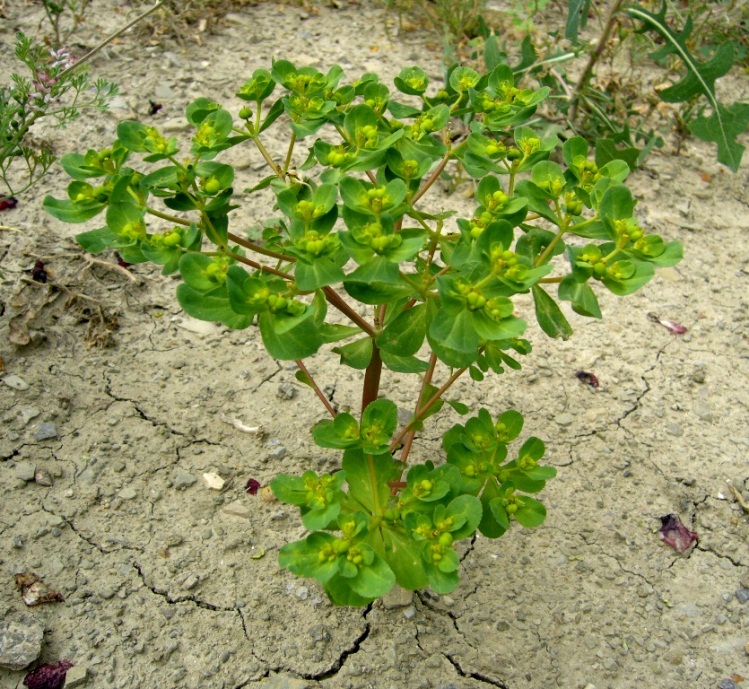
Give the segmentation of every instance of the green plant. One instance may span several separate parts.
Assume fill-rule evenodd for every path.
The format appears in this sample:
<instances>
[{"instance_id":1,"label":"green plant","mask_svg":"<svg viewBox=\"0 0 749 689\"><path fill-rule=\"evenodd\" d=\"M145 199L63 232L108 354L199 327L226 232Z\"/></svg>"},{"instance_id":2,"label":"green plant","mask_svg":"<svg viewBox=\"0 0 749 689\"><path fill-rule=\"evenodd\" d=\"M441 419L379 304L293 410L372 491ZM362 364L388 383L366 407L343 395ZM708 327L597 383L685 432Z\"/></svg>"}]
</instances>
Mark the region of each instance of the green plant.
<instances>
[{"instance_id":1,"label":"green plant","mask_svg":"<svg viewBox=\"0 0 749 689\"><path fill-rule=\"evenodd\" d=\"M0 193L0 200L19 194L28 189L44 175L56 159L48 143L34 141L30 136L31 127L44 117L54 119L61 128L78 117L81 110L88 108L102 109L117 91L117 86L103 80L92 82L84 67L79 67L66 49L52 50L34 43L20 32L17 36L15 55L27 68L31 76L25 77L16 73L11 74L12 85L0 88L0 180L7 191ZM11 174L18 167L22 171Z\"/></svg>"},{"instance_id":2,"label":"green plant","mask_svg":"<svg viewBox=\"0 0 749 689\"><path fill-rule=\"evenodd\" d=\"M684 103L688 106L682 110L682 117L692 113L693 109L690 104L700 97L706 99L711 114L705 116L705 105L699 108L688 123L690 132L702 140L717 143L717 159L735 172L739 167L744 149L735 139L749 126L749 103L737 102L729 107L719 102L715 93L715 81L729 72L733 65L735 50L734 41L726 40L716 47L708 60L699 60L690 49L688 41L693 40L693 17L689 14L680 29L676 30L669 25L668 5L664 1L659 12L655 13L637 5L629 5L620 0L613 0L600 37L578 81L569 103L568 115L571 122L575 123L581 102L586 102L586 93L595 66L609 43L612 33L624 15L638 22L637 33L649 32L662 40L662 46L648 56L658 64L671 57L675 57L685 70L679 77L678 82L658 93L660 100L669 103ZM576 40L578 27L575 17L584 17L586 5L579 0L569 0L569 12L566 32L568 38Z\"/></svg>"},{"instance_id":3,"label":"green plant","mask_svg":"<svg viewBox=\"0 0 749 689\"><path fill-rule=\"evenodd\" d=\"M548 92L517 89L511 69L504 64L483 75L465 67L451 70L444 85L432 90L423 70L409 66L394 80L399 98L371 72L344 86L338 65L325 74L280 60L269 70L257 69L236 94L244 102L236 119L216 101L203 97L187 106L186 117L194 131L189 151L154 127L135 121L121 122L112 147L64 156L61 163L72 178L66 199L45 198L45 209L65 222L83 222L104 213L106 226L77 235L81 246L93 253L115 248L128 263L151 261L183 279L176 296L187 314L241 329L255 323L271 357L297 361L299 380L311 387L331 417L315 424L311 432L317 446L343 451L341 470L331 474L278 475L270 484L278 499L299 507L309 536L281 548L280 563L296 574L318 580L335 603L360 606L387 592L396 583L410 590L428 585L444 594L459 583L457 542L478 532L495 539L515 521L529 528L543 523L546 508L534 497L557 470L541 464L545 443L532 436L511 451L523 428L523 415L512 409L496 415L484 408L443 435L446 461L410 462L414 436L446 404L461 415L470 412L465 403L447 398L453 384L466 373L474 381L520 367L519 358L532 350L511 299L531 292L537 320L547 335L566 339L573 331L549 288L582 316L601 317L594 284L621 296L633 292L652 279L655 266L677 263L682 247L643 230L634 217L635 200L624 183L630 170L621 160L597 166L585 141L577 136L563 143L560 164L549 158L561 146L555 137L541 137L525 125ZM245 233L229 229L234 202L235 169L218 160L222 150L253 143L272 173L247 192L263 194L270 188L281 216ZM360 413L336 412L304 360L331 344L343 365L364 371ZM454 211L437 211L424 204L441 173L456 161L478 181L474 216L453 219ZM380 395L382 369L388 370L396 387L403 376L420 377L410 419L399 428L396 404ZM275 154L265 146L265 130L280 122L289 129L286 151ZM298 168L293 165L300 140L314 138ZM452 123L459 118L468 126L469 135L453 140ZM328 305L347 318L327 318Z\"/></svg>"},{"instance_id":4,"label":"green plant","mask_svg":"<svg viewBox=\"0 0 749 689\"><path fill-rule=\"evenodd\" d=\"M5 190L0 192L0 203L26 191L44 176L56 159L50 144L32 138L32 127L43 119L54 120L58 127L63 127L79 117L81 111L88 109L103 110L118 91L117 85L102 79L92 81L85 64L106 45L160 6L166 0L160 0L150 9L107 38L80 60L76 60L66 48L50 48L35 44L21 32L16 35L15 56L28 69L29 77L15 72L10 73L11 84L0 87L0 181ZM71 2L70 6L85 8L86 3L77 6ZM69 7L68 2L59 7Z\"/></svg>"},{"instance_id":5,"label":"green plant","mask_svg":"<svg viewBox=\"0 0 749 689\"><path fill-rule=\"evenodd\" d=\"M48 38L48 42L56 49L63 47L71 36L75 34L79 26L84 20L84 15L91 0L61 0L57 2L50 0L42 0L46 17L53 34Z\"/></svg>"}]
</instances>

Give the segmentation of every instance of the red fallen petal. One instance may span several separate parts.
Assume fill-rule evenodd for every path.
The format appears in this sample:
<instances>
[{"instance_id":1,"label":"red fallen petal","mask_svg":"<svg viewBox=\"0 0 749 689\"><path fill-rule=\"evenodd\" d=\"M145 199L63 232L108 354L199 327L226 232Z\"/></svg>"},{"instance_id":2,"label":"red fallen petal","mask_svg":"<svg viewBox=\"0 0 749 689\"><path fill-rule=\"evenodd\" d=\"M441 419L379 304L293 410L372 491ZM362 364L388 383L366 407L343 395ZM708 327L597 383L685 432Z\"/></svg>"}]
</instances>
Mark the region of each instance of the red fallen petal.
<instances>
[{"instance_id":1,"label":"red fallen petal","mask_svg":"<svg viewBox=\"0 0 749 689\"><path fill-rule=\"evenodd\" d=\"M39 667L27 674L23 681L23 685L31 689L62 689L65 681L67 670L73 666L73 662L63 659L57 665L49 664L45 664Z\"/></svg>"},{"instance_id":2,"label":"red fallen petal","mask_svg":"<svg viewBox=\"0 0 749 689\"><path fill-rule=\"evenodd\" d=\"M9 197L0 199L0 211L5 210L9 210L14 208L18 205L18 200L14 197Z\"/></svg>"},{"instance_id":3,"label":"red fallen petal","mask_svg":"<svg viewBox=\"0 0 749 689\"><path fill-rule=\"evenodd\" d=\"M581 371L576 371L575 375L580 381L589 385L593 388L596 389L601 385L596 375L590 372L579 370Z\"/></svg>"},{"instance_id":4,"label":"red fallen petal","mask_svg":"<svg viewBox=\"0 0 749 689\"><path fill-rule=\"evenodd\" d=\"M694 542L698 542L698 535L685 527L678 516L673 514L669 514L660 518L662 525L660 532L661 536L665 543L682 553L686 552Z\"/></svg>"},{"instance_id":5,"label":"red fallen petal","mask_svg":"<svg viewBox=\"0 0 749 689\"><path fill-rule=\"evenodd\" d=\"M687 328L678 322L667 319L663 319L652 313L648 313L647 317L652 321L660 324L667 328L672 334L683 334L687 332Z\"/></svg>"},{"instance_id":6,"label":"red fallen petal","mask_svg":"<svg viewBox=\"0 0 749 689\"><path fill-rule=\"evenodd\" d=\"M251 478L247 481L246 488L246 492L252 495L256 495L258 491L261 486L260 482L255 479Z\"/></svg>"}]
</instances>

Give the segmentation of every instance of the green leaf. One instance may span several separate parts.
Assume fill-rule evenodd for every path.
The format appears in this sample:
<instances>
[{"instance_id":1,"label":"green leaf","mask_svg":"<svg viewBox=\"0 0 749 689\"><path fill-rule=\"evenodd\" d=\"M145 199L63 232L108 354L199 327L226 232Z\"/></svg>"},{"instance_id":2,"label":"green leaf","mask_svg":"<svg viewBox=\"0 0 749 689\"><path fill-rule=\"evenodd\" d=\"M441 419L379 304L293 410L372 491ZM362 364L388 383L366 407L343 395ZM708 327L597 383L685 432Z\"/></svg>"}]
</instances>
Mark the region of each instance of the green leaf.
<instances>
[{"instance_id":1,"label":"green leaf","mask_svg":"<svg viewBox=\"0 0 749 689\"><path fill-rule=\"evenodd\" d=\"M414 356L401 356L392 353L385 350L381 350L380 355L385 366L390 370L399 373L421 373L429 369L429 363L419 359Z\"/></svg>"},{"instance_id":2,"label":"green leaf","mask_svg":"<svg viewBox=\"0 0 749 689\"><path fill-rule=\"evenodd\" d=\"M386 525L382 529L385 548L385 558L394 574L399 585L408 590L417 590L427 585L427 577L420 551L422 546L397 528L390 528Z\"/></svg>"},{"instance_id":3,"label":"green leaf","mask_svg":"<svg viewBox=\"0 0 749 689\"><path fill-rule=\"evenodd\" d=\"M476 496L463 494L457 497L448 504L445 513L444 518L452 518L456 526L454 529L450 529L451 534L456 541L471 536L477 528L481 520L483 512L482 506L480 501Z\"/></svg>"},{"instance_id":4,"label":"green leaf","mask_svg":"<svg viewBox=\"0 0 749 689\"><path fill-rule=\"evenodd\" d=\"M349 413L343 412L336 415L333 420L323 419L313 426L312 433L315 442L319 447L338 449L348 449L360 446L359 425L355 418Z\"/></svg>"},{"instance_id":5,"label":"green leaf","mask_svg":"<svg viewBox=\"0 0 749 689\"><path fill-rule=\"evenodd\" d=\"M608 220L627 219L632 217L635 205L635 201L630 190L625 185L615 185L608 188L604 193L599 206L599 212L601 217Z\"/></svg>"},{"instance_id":6,"label":"green leaf","mask_svg":"<svg viewBox=\"0 0 749 689\"><path fill-rule=\"evenodd\" d=\"M514 515L519 524L527 528L534 528L542 524L546 517L546 508L541 502L533 498L523 496L520 500L522 504Z\"/></svg>"},{"instance_id":7,"label":"green leaf","mask_svg":"<svg viewBox=\"0 0 749 689\"><path fill-rule=\"evenodd\" d=\"M536 317L541 328L549 337L567 340L574 331L554 300L539 285L535 285L531 288L534 299Z\"/></svg>"},{"instance_id":8,"label":"green leaf","mask_svg":"<svg viewBox=\"0 0 749 689\"><path fill-rule=\"evenodd\" d=\"M143 152L147 151L144 141L146 134L146 127L142 123L132 120L124 120L117 125L117 135L120 142L129 150L135 152Z\"/></svg>"},{"instance_id":9,"label":"green leaf","mask_svg":"<svg viewBox=\"0 0 749 689\"><path fill-rule=\"evenodd\" d=\"M588 13L591 5L591 0L568 0L568 12L565 27L565 38L575 43L577 42L579 29L586 27Z\"/></svg>"},{"instance_id":10,"label":"green leaf","mask_svg":"<svg viewBox=\"0 0 749 689\"><path fill-rule=\"evenodd\" d=\"M355 369L361 370L366 369L370 362L373 352L372 337L366 336L360 339L342 346L334 347L332 351L340 355L340 363Z\"/></svg>"},{"instance_id":11,"label":"green leaf","mask_svg":"<svg viewBox=\"0 0 749 689\"><path fill-rule=\"evenodd\" d=\"M258 321L263 342L270 355L276 359L287 360L303 359L317 352L322 344L322 339L312 316L312 312L302 321L287 330L286 322L295 320L294 318L268 312L259 314Z\"/></svg>"},{"instance_id":12,"label":"green leaf","mask_svg":"<svg viewBox=\"0 0 749 689\"><path fill-rule=\"evenodd\" d=\"M687 41L692 29L691 16L686 22L682 32L678 34L670 28L666 22L667 5L665 0L658 14L651 13L641 7L629 7L627 13L658 33L666 40L666 46L658 52L659 59L672 54L677 55L687 68L687 72L678 83L660 92L659 96L666 102L684 102L697 95L703 95L708 101L712 109L711 117L698 119L696 136L709 136L705 140L718 142L719 161L729 166L733 171L737 171L744 148L737 143L735 137L746 128L749 106L744 104L732 111L720 104L715 95L715 81L729 72L733 64L734 47L731 41L725 41L715 52L712 59L706 62L700 62L689 52Z\"/></svg>"},{"instance_id":13,"label":"green leaf","mask_svg":"<svg viewBox=\"0 0 749 689\"><path fill-rule=\"evenodd\" d=\"M342 464L348 486L350 498L358 503L370 514L382 513L388 501L390 493L389 481L393 480L393 472L394 462L389 453L374 455L365 455L361 449L349 449L344 452Z\"/></svg>"},{"instance_id":14,"label":"green leaf","mask_svg":"<svg viewBox=\"0 0 749 689\"><path fill-rule=\"evenodd\" d=\"M736 137L746 131L749 124L749 104L743 103L736 103L728 107L719 104L709 117L700 116L689 124L690 132L704 141L718 143L718 161L728 167L734 172L738 172L745 147L736 141Z\"/></svg>"},{"instance_id":15,"label":"green leaf","mask_svg":"<svg viewBox=\"0 0 749 689\"><path fill-rule=\"evenodd\" d=\"M98 215L103 209L107 207L106 203L97 201L93 199L82 201L58 200L49 195L44 198L43 205L45 211L54 217L66 223L75 223L84 222Z\"/></svg>"},{"instance_id":16,"label":"green leaf","mask_svg":"<svg viewBox=\"0 0 749 689\"><path fill-rule=\"evenodd\" d=\"M294 275L299 289L306 292L313 291L322 287L339 283L345 278L344 271L329 258L325 256L320 257L310 260L301 259L296 262Z\"/></svg>"},{"instance_id":17,"label":"green leaf","mask_svg":"<svg viewBox=\"0 0 749 689\"><path fill-rule=\"evenodd\" d=\"M572 307L575 312L583 316L598 318L602 318L602 316L596 295L594 291L586 281L582 281L578 279L576 273L566 275L560 284L558 293L559 299L571 302Z\"/></svg>"},{"instance_id":18,"label":"green leaf","mask_svg":"<svg viewBox=\"0 0 749 689\"><path fill-rule=\"evenodd\" d=\"M116 248L122 243L117 234L107 227L104 227L99 229L78 234L75 239L78 244L87 252L95 255L108 248Z\"/></svg>"},{"instance_id":19,"label":"green leaf","mask_svg":"<svg viewBox=\"0 0 749 689\"><path fill-rule=\"evenodd\" d=\"M385 350L393 354L406 357L417 353L424 341L426 333L426 305L418 304L413 307L402 312L392 321L388 325L377 337L377 344L380 349Z\"/></svg>"},{"instance_id":20,"label":"green leaf","mask_svg":"<svg viewBox=\"0 0 749 689\"><path fill-rule=\"evenodd\" d=\"M331 534L320 532L314 532L305 539L284 545L279 552L279 565L299 576L312 578L323 584L331 580L338 570L338 560L319 557L326 547L330 547L338 540Z\"/></svg>"},{"instance_id":21,"label":"green leaf","mask_svg":"<svg viewBox=\"0 0 749 689\"><path fill-rule=\"evenodd\" d=\"M220 322L231 328L238 329L246 328L252 321L252 316L238 314L232 309L225 285L220 286L208 292L197 290L186 284L182 284L177 287L177 298L180 305L186 313L195 318L207 321Z\"/></svg>"},{"instance_id":22,"label":"green leaf","mask_svg":"<svg viewBox=\"0 0 749 689\"><path fill-rule=\"evenodd\" d=\"M350 587L360 596L372 599L385 595L396 584L396 579L395 575L388 565L380 556L375 553L372 562L366 566L360 565L357 575L350 580ZM361 549L368 547L362 544L358 546Z\"/></svg>"},{"instance_id":23,"label":"green leaf","mask_svg":"<svg viewBox=\"0 0 749 689\"><path fill-rule=\"evenodd\" d=\"M521 432L524 424L524 420L522 414L515 410L508 410L499 415L495 426L497 439L500 443L508 443L515 439Z\"/></svg>"}]
</instances>

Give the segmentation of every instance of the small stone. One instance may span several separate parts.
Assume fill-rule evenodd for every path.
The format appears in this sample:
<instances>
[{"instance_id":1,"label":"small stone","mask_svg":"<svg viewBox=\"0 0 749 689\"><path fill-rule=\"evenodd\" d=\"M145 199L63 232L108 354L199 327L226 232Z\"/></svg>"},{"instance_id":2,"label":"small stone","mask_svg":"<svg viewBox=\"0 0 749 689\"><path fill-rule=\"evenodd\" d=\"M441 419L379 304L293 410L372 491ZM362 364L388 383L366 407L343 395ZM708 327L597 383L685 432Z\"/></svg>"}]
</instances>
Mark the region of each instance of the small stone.
<instances>
[{"instance_id":1,"label":"small stone","mask_svg":"<svg viewBox=\"0 0 749 689\"><path fill-rule=\"evenodd\" d=\"M36 466L30 462L24 461L16 463L15 471L15 475L17 478L27 482L34 481L36 470Z\"/></svg>"},{"instance_id":2,"label":"small stone","mask_svg":"<svg viewBox=\"0 0 749 689\"><path fill-rule=\"evenodd\" d=\"M82 666L73 666L67 670L63 689L71 689L84 685L88 680L88 671L86 667Z\"/></svg>"},{"instance_id":3,"label":"small stone","mask_svg":"<svg viewBox=\"0 0 749 689\"><path fill-rule=\"evenodd\" d=\"M189 575L183 584L183 588L187 590L192 590L199 582L199 578L195 575Z\"/></svg>"},{"instance_id":4,"label":"small stone","mask_svg":"<svg viewBox=\"0 0 749 689\"><path fill-rule=\"evenodd\" d=\"M34 435L34 439L38 441L57 438L58 434L56 424L49 422L44 422L39 424L36 432Z\"/></svg>"},{"instance_id":5,"label":"small stone","mask_svg":"<svg viewBox=\"0 0 749 689\"><path fill-rule=\"evenodd\" d=\"M224 488L225 480L221 476L214 472L210 472L206 473L202 473L202 477L206 485L209 490L220 491Z\"/></svg>"},{"instance_id":6,"label":"small stone","mask_svg":"<svg viewBox=\"0 0 749 689\"><path fill-rule=\"evenodd\" d=\"M169 85L165 83L160 83L154 90L154 96L158 99L170 99L175 97L175 94L173 90Z\"/></svg>"},{"instance_id":7,"label":"small stone","mask_svg":"<svg viewBox=\"0 0 749 689\"><path fill-rule=\"evenodd\" d=\"M174 487L178 490L183 490L195 484L197 480L191 473L181 469L174 474L173 483Z\"/></svg>"},{"instance_id":8,"label":"small stone","mask_svg":"<svg viewBox=\"0 0 749 689\"><path fill-rule=\"evenodd\" d=\"M48 487L53 485L53 481L52 477L49 471L41 467L37 467L34 476L34 480L37 484Z\"/></svg>"},{"instance_id":9,"label":"small stone","mask_svg":"<svg viewBox=\"0 0 749 689\"><path fill-rule=\"evenodd\" d=\"M289 383L283 383L278 386L277 395L280 399L285 400L290 400L294 398L297 394L297 388L293 385Z\"/></svg>"},{"instance_id":10,"label":"small stone","mask_svg":"<svg viewBox=\"0 0 749 689\"><path fill-rule=\"evenodd\" d=\"M19 413L22 422L25 426L32 420L40 415L40 410L36 408L25 408L27 409L22 409Z\"/></svg>"},{"instance_id":11,"label":"small stone","mask_svg":"<svg viewBox=\"0 0 749 689\"><path fill-rule=\"evenodd\" d=\"M741 587L736 592L736 597L741 604L746 603L749 599L749 588L745 588Z\"/></svg>"},{"instance_id":12,"label":"small stone","mask_svg":"<svg viewBox=\"0 0 749 689\"><path fill-rule=\"evenodd\" d=\"M718 689L739 689L737 683L731 679L727 678L720 681L718 685Z\"/></svg>"},{"instance_id":13,"label":"small stone","mask_svg":"<svg viewBox=\"0 0 749 689\"><path fill-rule=\"evenodd\" d=\"M266 455L263 461L276 460L282 460L287 454L286 449L277 438L271 438L265 443L264 447L266 451Z\"/></svg>"},{"instance_id":14,"label":"small stone","mask_svg":"<svg viewBox=\"0 0 749 689\"><path fill-rule=\"evenodd\" d=\"M683 431L679 424L671 422L666 424L666 431L671 435L675 437L679 437L683 435Z\"/></svg>"},{"instance_id":15,"label":"small stone","mask_svg":"<svg viewBox=\"0 0 749 689\"><path fill-rule=\"evenodd\" d=\"M126 487L121 490L117 494L120 499L125 500L131 500L135 498L137 494L135 489L131 487Z\"/></svg>"},{"instance_id":16,"label":"small stone","mask_svg":"<svg viewBox=\"0 0 749 689\"><path fill-rule=\"evenodd\" d=\"M415 607L411 606L404 610L403 614L406 619L409 620L413 619L416 615L416 611Z\"/></svg>"},{"instance_id":17,"label":"small stone","mask_svg":"<svg viewBox=\"0 0 749 689\"><path fill-rule=\"evenodd\" d=\"M556 416L555 421L559 426L564 427L568 427L573 423L574 419L571 414L563 413Z\"/></svg>"},{"instance_id":18,"label":"small stone","mask_svg":"<svg viewBox=\"0 0 749 689\"><path fill-rule=\"evenodd\" d=\"M0 667L16 671L23 670L37 659L41 652L44 629L42 625L33 622L26 624L4 621L0 621Z\"/></svg>"},{"instance_id":19,"label":"small stone","mask_svg":"<svg viewBox=\"0 0 749 689\"><path fill-rule=\"evenodd\" d=\"M222 512L227 515L239 517L245 519L249 519L250 515L250 509L242 500L237 500L223 507Z\"/></svg>"},{"instance_id":20,"label":"small stone","mask_svg":"<svg viewBox=\"0 0 749 689\"><path fill-rule=\"evenodd\" d=\"M382 597L382 605L387 609L391 609L411 606L413 599L413 592L405 589L397 585Z\"/></svg>"},{"instance_id":21,"label":"small stone","mask_svg":"<svg viewBox=\"0 0 749 689\"><path fill-rule=\"evenodd\" d=\"M295 594L298 599L302 601L306 600L309 596L309 589L305 586L300 586L295 590Z\"/></svg>"},{"instance_id":22,"label":"small stone","mask_svg":"<svg viewBox=\"0 0 749 689\"><path fill-rule=\"evenodd\" d=\"M21 377L15 374L8 374L3 379L3 383L9 387L15 390L20 391L24 391L29 388L29 384L24 381Z\"/></svg>"}]
</instances>

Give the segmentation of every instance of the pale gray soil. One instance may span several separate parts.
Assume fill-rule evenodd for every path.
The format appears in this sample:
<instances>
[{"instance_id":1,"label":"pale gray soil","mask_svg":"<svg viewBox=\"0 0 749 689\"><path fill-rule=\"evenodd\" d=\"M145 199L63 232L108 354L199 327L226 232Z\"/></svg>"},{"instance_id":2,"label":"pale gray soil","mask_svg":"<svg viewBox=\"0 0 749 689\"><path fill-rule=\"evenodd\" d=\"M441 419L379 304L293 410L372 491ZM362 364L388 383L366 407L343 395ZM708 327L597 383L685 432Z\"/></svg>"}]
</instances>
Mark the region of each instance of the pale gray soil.
<instances>
[{"instance_id":1,"label":"pale gray soil","mask_svg":"<svg viewBox=\"0 0 749 689\"><path fill-rule=\"evenodd\" d=\"M6 376L19 376L29 387L18 391L0 381L0 614L3 620L36 620L46 628L41 661L66 658L89 669L88 687L144 688L197 687L443 688L568 689L713 689L732 675L749 676L749 604L739 590L749 588L749 526L726 481L749 499L749 279L747 165L734 176L715 163L713 149L689 141L679 158L655 153L633 180L643 224L685 244L685 260L626 301L603 295L604 322L571 317L577 333L561 345L530 329L535 348L521 372L457 388L456 397L498 412L513 405L526 415L525 434L544 437L559 475L543 493L550 517L538 530L516 528L498 542L479 538L465 551L461 587L448 598L419 591L405 607L333 608L317 584L297 579L277 566L277 548L304 533L292 509L244 492L248 477L267 483L277 472L334 467L335 457L314 447L307 429L325 413L310 392L296 383L292 370L267 358L256 329L236 332L188 318L176 307L173 282L146 265L133 268L134 280L106 266L88 264L71 239L80 228L53 221L40 209L43 194L65 195L66 177L59 168L0 221L22 232L0 232L3 315L0 319L0 349ZM319 14L267 4L232 15L200 44L154 45L128 35L93 62L94 73L117 79L123 91L108 114L84 119L63 133L50 131L60 154L109 144L119 119L148 116L149 98L165 106L151 121L175 132L184 106L197 96L209 95L238 110L233 91L252 71L281 56L324 69L339 61L351 77L376 69L387 80L415 61L440 78L439 54L424 49L424 35L386 36L383 11L365 7L319 10ZM356 405L357 372L336 367L337 356L325 353L309 364L340 405ZM65 601L26 609L12 575L30 569L63 594ZM676 512L701 540L687 557L660 541L660 516ZM10 4L1 28L3 66L16 28L35 31L40 9ZM98 2L81 39L89 46L125 19ZM457 420L447 415L416 444L414 458L439 457L439 432ZM243 169L240 190L261 175L259 156L232 151L226 157ZM47 287L22 282L38 257L43 257L51 278ZM647 318L649 312L681 322L689 332L676 336ZM209 492L200 476L213 470L231 483L223 493ZM22 478L30 466L50 472L50 487ZM0 670L0 688L20 687L24 673ZM748 96L746 77L722 83L734 98ZM407 403L413 383L394 389L388 377L385 390L398 402ZM264 426L264 439L240 431L223 419ZM577 370L593 371L602 384L596 391L574 378ZM31 344L17 348L9 337L28 326ZM236 227L261 219L247 209L237 212ZM57 437L36 440L42 423L54 423ZM288 451L284 459L273 458L272 438ZM458 195L436 199L438 204L464 203ZM53 289L62 284L90 300ZM110 333L105 326L113 316L120 327ZM111 336L111 347L94 346Z\"/></svg>"}]
</instances>

